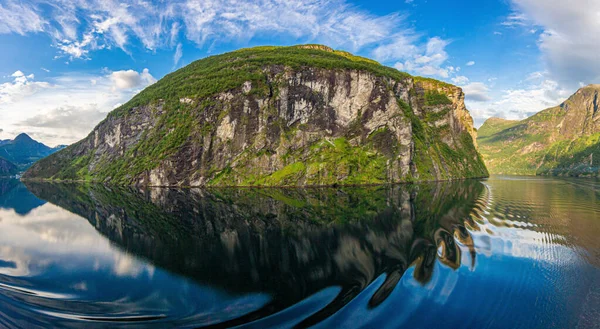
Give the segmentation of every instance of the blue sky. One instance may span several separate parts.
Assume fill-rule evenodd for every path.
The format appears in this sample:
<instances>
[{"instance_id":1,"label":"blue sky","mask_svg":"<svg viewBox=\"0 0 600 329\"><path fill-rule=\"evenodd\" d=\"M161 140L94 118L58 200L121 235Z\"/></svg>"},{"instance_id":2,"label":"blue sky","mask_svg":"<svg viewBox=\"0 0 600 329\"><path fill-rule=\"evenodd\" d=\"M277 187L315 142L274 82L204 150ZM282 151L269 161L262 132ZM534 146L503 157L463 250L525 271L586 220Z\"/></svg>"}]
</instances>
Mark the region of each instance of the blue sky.
<instances>
[{"instance_id":1,"label":"blue sky","mask_svg":"<svg viewBox=\"0 0 600 329\"><path fill-rule=\"evenodd\" d=\"M74 142L85 136L111 110L166 74L197 59L243 47L259 45L289 45L301 43L320 43L368 57L412 74L432 77L461 86L467 95L467 105L478 125L491 116L519 119L559 103L583 85L600 81L600 19L600 0L455 0L408 0L386 1L344 0L201 0L150 1L140 0L1 0L0 9L0 139L11 138L23 131L50 145Z\"/></svg>"}]
</instances>

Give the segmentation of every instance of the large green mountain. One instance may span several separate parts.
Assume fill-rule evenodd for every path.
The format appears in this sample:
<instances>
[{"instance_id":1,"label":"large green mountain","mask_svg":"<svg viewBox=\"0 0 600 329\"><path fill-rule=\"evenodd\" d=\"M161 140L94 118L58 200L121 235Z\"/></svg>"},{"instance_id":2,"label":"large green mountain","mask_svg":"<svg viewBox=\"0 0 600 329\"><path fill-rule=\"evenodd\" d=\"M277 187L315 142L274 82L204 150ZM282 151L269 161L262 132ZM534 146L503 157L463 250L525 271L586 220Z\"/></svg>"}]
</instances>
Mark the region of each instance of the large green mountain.
<instances>
[{"instance_id":1,"label":"large green mountain","mask_svg":"<svg viewBox=\"0 0 600 329\"><path fill-rule=\"evenodd\" d=\"M493 118L487 120L478 132L478 143L487 166L492 174L547 175L572 176L600 176L600 116L599 103L600 85L590 85L579 90L561 105L544 110L522 121L515 121Z\"/></svg>"},{"instance_id":2,"label":"large green mountain","mask_svg":"<svg viewBox=\"0 0 600 329\"><path fill-rule=\"evenodd\" d=\"M29 135L22 133L12 140L4 140L0 141L0 157L1 157L16 165L21 170L25 170L32 164L41 159L64 148L64 146L59 146L55 148L52 148L45 145L32 139Z\"/></svg>"},{"instance_id":3,"label":"large green mountain","mask_svg":"<svg viewBox=\"0 0 600 329\"><path fill-rule=\"evenodd\" d=\"M290 47L263 47L246 49L202 59L166 76L137 95L130 101L114 111L83 140L37 163L24 175L27 179L80 180L129 185L174 186L287 186L368 184L451 179L488 176L487 170L475 147L472 119L464 104L464 94L460 88L434 80L413 77L368 59L317 45Z\"/></svg>"}]
</instances>

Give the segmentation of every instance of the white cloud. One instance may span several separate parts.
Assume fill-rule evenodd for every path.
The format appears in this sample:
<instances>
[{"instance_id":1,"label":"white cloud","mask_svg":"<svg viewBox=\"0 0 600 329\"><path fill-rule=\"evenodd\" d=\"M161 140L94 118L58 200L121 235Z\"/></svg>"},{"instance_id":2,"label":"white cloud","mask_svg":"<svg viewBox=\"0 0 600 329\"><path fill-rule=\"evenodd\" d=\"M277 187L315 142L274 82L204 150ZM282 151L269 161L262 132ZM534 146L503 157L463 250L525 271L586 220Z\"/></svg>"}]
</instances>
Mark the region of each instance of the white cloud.
<instances>
[{"instance_id":1,"label":"white cloud","mask_svg":"<svg viewBox=\"0 0 600 329\"><path fill-rule=\"evenodd\" d=\"M536 71L538 72L533 72L528 75L525 80L526 81L533 81L543 79L547 74L544 72Z\"/></svg>"},{"instance_id":2,"label":"white cloud","mask_svg":"<svg viewBox=\"0 0 600 329\"><path fill-rule=\"evenodd\" d=\"M476 64L475 61L470 61L466 63L466 66L472 66Z\"/></svg>"},{"instance_id":3,"label":"white cloud","mask_svg":"<svg viewBox=\"0 0 600 329\"><path fill-rule=\"evenodd\" d=\"M96 104L87 104L79 107L67 105L47 110L43 110L39 113L15 124L16 126L27 127L28 130L51 132L55 135L60 136L60 135L67 136L71 135L80 136L85 136L91 131L96 124L106 117L107 113L99 109Z\"/></svg>"},{"instance_id":4,"label":"white cloud","mask_svg":"<svg viewBox=\"0 0 600 329\"><path fill-rule=\"evenodd\" d=\"M585 84L600 82L600 62L597 57L600 52L600 1L594 0L574 0L570 1L554 0L512 0L514 6L523 22L530 22L531 26L526 27L528 31L535 27L539 27L542 31L539 35L539 46L546 64L550 77L554 80L573 88L581 82Z\"/></svg>"},{"instance_id":5,"label":"white cloud","mask_svg":"<svg viewBox=\"0 0 600 329\"><path fill-rule=\"evenodd\" d=\"M521 13L515 12L509 15L504 22L501 23L501 25L511 27L520 26L524 26L528 25L527 20L527 16Z\"/></svg>"},{"instance_id":6,"label":"white cloud","mask_svg":"<svg viewBox=\"0 0 600 329\"><path fill-rule=\"evenodd\" d=\"M539 83L520 89L509 89L502 92L501 96L493 101L483 102L468 100L467 105L477 125L482 124L488 117L501 117L507 119L523 119L532 115L544 109L561 104L572 92L561 87L556 81L545 79Z\"/></svg>"},{"instance_id":7,"label":"white cloud","mask_svg":"<svg viewBox=\"0 0 600 329\"><path fill-rule=\"evenodd\" d=\"M118 105L124 103L144 87L156 81L147 68L140 72L130 70L111 72L104 71L97 75L74 73L60 76L49 81L40 82L33 80L33 76L17 71L11 76L13 80L0 85L0 118L4 131L0 133L0 139L12 138L21 132L26 131L36 138L49 145L70 144L86 136L93 127Z\"/></svg>"},{"instance_id":8,"label":"white cloud","mask_svg":"<svg viewBox=\"0 0 600 329\"><path fill-rule=\"evenodd\" d=\"M35 75L31 74L26 76L22 71L18 70L11 75L14 80L0 84L0 111L3 104L18 102L20 100L28 96L33 94L42 89L52 88L51 83L33 81Z\"/></svg>"},{"instance_id":9,"label":"white cloud","mask_svg":"<svg viewBox=\"0 0 600 329\"><path fill-rule=\"evenodd\" d=\"M450 42L437 37L434 37L429 39L423 47L418 48L418 47L411 51L408 59L403 62L398 62L394 65L397 69L411 72L422 75L435 76L443 78L449 78L451 74L456 72L458 70L451 66L443 66L449 57L445 49Z\"/></svg>"},{"instance_id":10,"label":"white cloud","mask_svg":"<svg viewBox=\"0 0 600 329\"><path fill-rule=\"evenodd\" d=\"M16 33L22 35L32 32L42 32L45 27L45 22L41 17L35 7L24 5L20 2L12 1L7 1L0 4L0 33Z\"/></svg>"},{"instance_id":11,"label":"white cloud","mask_svg":"<svg viewBox=\"0 0 600 329\"><path fill-rule=\"evenodd\" d=\"M104 46L97 45L97 42L92 33L84 34L82 41L72 41L68 40L58 41L56 46L65 54L69 56L71 60L74 58L79 58L88 59L88 54L90 50L95 50L104 48Z\"/></svg>"},{"instance_id":12,"label":"white cloud","mask_svg":"<svg viewBox=\"0 0 600 329\"><path fill-rule=\"evenodd\" d=\"M472 101L479 102L485 102L491 100L489 93L490 91L488 86L483 83L479 82L472 82L462 87L465 94L465 98Z\"/></svg>"},{"instance_id":13,"label":"white cloud","mask_svg":"<svg viewBox=\"0 0 600 329\"><path fill-rule=\"evenodd\" d=\"M465 76L457 76L451 79L451 81L455 84L460 85L464 85L468 83L469 81L469 79Z\"/></svg>"},{"instance_id":14,"label":"white cloud","mask_svg":"<svg viewBox=\"0 0 600 329\"><path fill-rule=\"evenodd\" d=\"M125 70L112 72L109 76L114 85L115 88L122 89L128 89L135 88L141 86L147 86L156 82L156 79L150 74L148 69L146 68L140 73L133 70Z\"/></svg>"},{"instance_id":15,"label":"white cloud","mask_svg":"<svg viewBox=\"0 0 600 329\"><path fill-rule=\"evenodd\" d=\"M391 42L376 47L372 52L372 56L379 61L386 62L392 60L403 60L415 57L425 51L416 45L418 41L419 37L410 31L405 31L405 32L394 35Z\"/></svg>"},{"instance_id":16,"label":"white cloud","mask_svg":"<svg viewBox=\"0 0 600 329\"><path fill-rule=\"evenodd\" d=\"M180 43L179 43L176 48L176 50L173 57L174 66L176 66L179 62L183 54L182 48L182 44Z\"/></svg>"}]
</instances>

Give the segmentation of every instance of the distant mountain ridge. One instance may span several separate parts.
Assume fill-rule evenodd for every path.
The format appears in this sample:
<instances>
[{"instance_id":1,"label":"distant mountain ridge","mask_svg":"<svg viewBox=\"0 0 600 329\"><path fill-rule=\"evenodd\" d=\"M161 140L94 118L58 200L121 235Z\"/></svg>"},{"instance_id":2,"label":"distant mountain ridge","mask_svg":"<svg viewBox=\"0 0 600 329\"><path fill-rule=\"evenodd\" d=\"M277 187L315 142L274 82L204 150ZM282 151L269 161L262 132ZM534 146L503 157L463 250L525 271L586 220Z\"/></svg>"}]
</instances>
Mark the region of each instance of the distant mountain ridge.
<instances>
[{"instance_id":1,"label":"distant mountain ridge","mask_svg":"<svg viewBox=\"0 0 600 329\"><path fill-rule=\"evenodd\" d=\"M600 176L600 84L586 86L580 89L561 105L544 110L526 119L520 121L489 118L478 131L478 144L489 171L494 174L548 175L563 176Z\"/></svg>"},{"instance_id":2,"label":"distant mountain ridge","mask_svg":"<svg viewBox=\"0 0 600 329\"><path fill-rule=\"evenodd\" d=\"M6 161L15 165L18 169L18 171L23 171L37 161L50 155L66 147L63 145L52 148L31 138L28 134L24 133L20 134L12 140L0 140L0 157Z\"/></svg>"}]
</instances>

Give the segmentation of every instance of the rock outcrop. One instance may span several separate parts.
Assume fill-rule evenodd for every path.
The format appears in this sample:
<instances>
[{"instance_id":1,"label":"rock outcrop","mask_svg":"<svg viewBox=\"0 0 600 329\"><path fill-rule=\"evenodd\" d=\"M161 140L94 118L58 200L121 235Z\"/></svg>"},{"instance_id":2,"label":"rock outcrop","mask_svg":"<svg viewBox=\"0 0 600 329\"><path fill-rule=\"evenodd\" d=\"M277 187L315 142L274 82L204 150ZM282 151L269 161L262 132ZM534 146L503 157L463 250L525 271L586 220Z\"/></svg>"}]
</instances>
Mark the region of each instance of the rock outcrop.
<instances>
[{"instance_id":1,"label":"rock outcrop","mask_svg":"<svg viewBox=\"0 0 600 329\"><path fill-rule=\"evenodd\" d=\"M479 131L479 140L480 148L489 169L492 173L503 174L528 174L570 176L600 176L600 116L599 103L600 85L590 85L579 90L561 105L544 110L527 119L520 121L505 120L497 118L492 118L486 121Z\"/></svg>"},{"instance_id":2,"label":"rock outcrop","mask_svg":"<svg viewBox=\"0 0 600 329\"><path fill-rule=\"evenodd\" d=\"M24 176L28 179L87 180L118 184L159 186L290 186L371 184L454 179L487 176L487 171L474 144L475 131L460 88L434 80L415 78L367 59L315 45L297 47L265 47L242 50L201 60L167 76L109 115L87 138L36 164Z\"/></svg>"}]
</instances>

